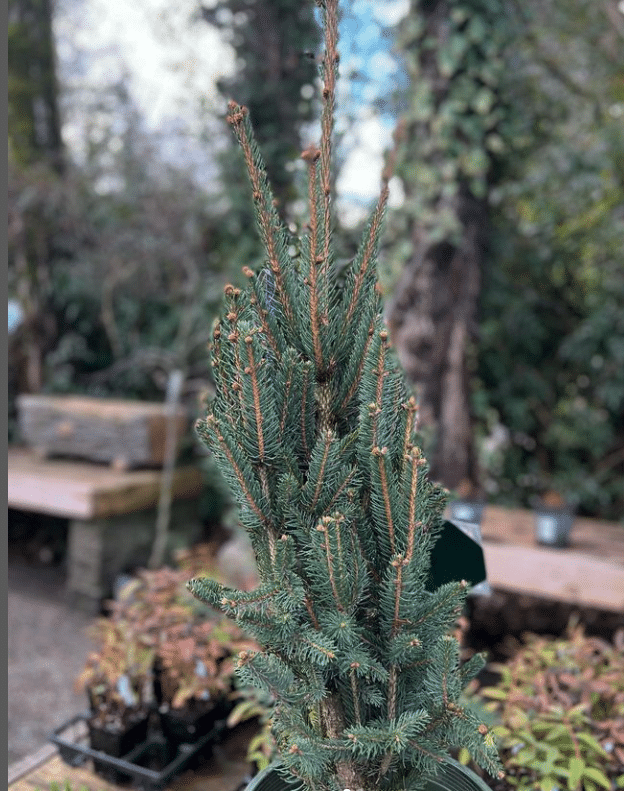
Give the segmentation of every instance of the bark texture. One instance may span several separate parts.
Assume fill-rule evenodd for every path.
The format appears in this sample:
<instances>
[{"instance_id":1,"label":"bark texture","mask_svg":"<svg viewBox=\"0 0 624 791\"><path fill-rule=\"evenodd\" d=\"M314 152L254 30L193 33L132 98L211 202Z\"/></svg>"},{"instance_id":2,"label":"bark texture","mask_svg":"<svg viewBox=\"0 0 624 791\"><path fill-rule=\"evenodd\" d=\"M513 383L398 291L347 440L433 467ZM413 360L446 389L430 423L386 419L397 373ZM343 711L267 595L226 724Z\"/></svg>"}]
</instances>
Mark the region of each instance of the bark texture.
<instances>
[{"instance_id":1,"label":"bark texture","mask_svg":"<svg viewBox=\"0 0 624 791\"><path fill-rule=\"evenodd\" d=\"M454 22L455 4L449 0L412 0L410 18L421 21L420 33L403 41L412 80L413 98L409 99L404 135L405 154L398 168L406 195L407 234L413 249L388 305L387 318L400 359L417 392L420 406L420 420L434 479L464 495L479 493L478 474L471 416L469 361L470 345L476 334L477 310L488 218L487 201L475 195L473 172L466 163L483 150L487 129L467 97L477 96L483 84L477 65L488 57L483 46L475 44L468 31L473 16L468 15L463 23ZM456 44L463 41L463 55L448 59ZM484 14L477 2L474 11ZM482 180L477 191L484 192Z\"/></svg>"},{"instance_id":2,"label":"bark texture","mask_svg":"<svg viewBox=\"0 0 624 791\"><path fill-rule=\"evenodd\" d=\"M435 446L430 458L433 477L449 488L474 492L478 487L478 471L474 447L470 400L470 379L468 367L468 347L475 334L487 213L487 206L464 190L456 198L456 211L462 223L462 238L458 246L446 241L428 245L417 224L413 229L413 254L403 273L389 306L388 321L399 358L418 394L421 428L435 432Z\"/></svg>"}]
</instances>

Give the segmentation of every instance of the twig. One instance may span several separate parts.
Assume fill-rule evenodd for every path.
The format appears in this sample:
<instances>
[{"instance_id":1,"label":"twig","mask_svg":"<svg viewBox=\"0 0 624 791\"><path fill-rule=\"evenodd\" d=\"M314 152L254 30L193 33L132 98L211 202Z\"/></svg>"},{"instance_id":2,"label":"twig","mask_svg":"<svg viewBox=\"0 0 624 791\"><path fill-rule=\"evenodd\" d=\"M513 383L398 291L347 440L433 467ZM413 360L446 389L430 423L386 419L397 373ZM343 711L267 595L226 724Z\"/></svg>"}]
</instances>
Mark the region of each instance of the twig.
<instances>
[{"instance_id":1,"label":"twig","mask_svg":"<svg viewBox=\"0 0 624 791\"><path fill-rule=\"evenodd\" d=\"M158 504L154 543L148 565L150 569L158 568L163 564L168 538L172 497L173 477L176 456L177 436L177 410L184 381L184 374L179 368L170 372L166 398L166 428L163 470L160 483L160 495Z\"/></svg>"}]
</instances>

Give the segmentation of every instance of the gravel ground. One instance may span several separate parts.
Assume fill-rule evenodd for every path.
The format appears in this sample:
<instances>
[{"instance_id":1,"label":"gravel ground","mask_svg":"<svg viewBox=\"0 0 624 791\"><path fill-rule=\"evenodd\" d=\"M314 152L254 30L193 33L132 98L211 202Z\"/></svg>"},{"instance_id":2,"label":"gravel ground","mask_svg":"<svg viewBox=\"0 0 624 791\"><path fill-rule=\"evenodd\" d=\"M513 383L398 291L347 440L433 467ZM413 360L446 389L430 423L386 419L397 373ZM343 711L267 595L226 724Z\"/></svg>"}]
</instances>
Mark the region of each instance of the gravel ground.
<instances>
[{"instance_id":1,"label":"gravel ground","mask_svg":"<svg viewBox=\"0 0 624 791\"><path fill-rule=\"evenodd\" d=\"M86 660L91 644L84 631L92 619L66 606L64 599L64 573L61 567L37 565L14 559L9 554L8 573L8 759L9 765L45 746L52 731L73 715L85 709L86 701L83 695L74 692L73 685Z\"/></svg>"}]
</instances>

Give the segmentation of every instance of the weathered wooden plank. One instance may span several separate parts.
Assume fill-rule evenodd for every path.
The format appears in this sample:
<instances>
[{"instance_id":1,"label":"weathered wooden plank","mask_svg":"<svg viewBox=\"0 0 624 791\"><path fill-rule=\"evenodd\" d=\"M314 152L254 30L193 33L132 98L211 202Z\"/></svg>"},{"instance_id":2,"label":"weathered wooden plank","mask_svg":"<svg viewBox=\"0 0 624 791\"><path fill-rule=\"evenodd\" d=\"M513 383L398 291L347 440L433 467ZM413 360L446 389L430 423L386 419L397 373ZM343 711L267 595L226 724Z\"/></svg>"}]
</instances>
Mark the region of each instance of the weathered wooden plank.
<instances>
[{"instance_id":1,"label":"weathered wooden plank","mask_svg":"<svg viewBox=\"0 0 624 791\"><path fill-rule=\"evenodd\" d=\"M76 457L98 462L112 463L121 468L162 466L164 459L168 407L164 404L75 396L24 395L18 397L18 420L24 442L43 456L55 456ZM178 442L188 425L188 416L183 407L177 407L174 416Z\"/></svg>"},{"instance_id":2,"label":"weathered wooden plank","mask_svg":"<svg viewBox=\"0 0 624 791\"><path fill-rule=\"evenodd\" d=\"M581 517L577 517L574 521L570 537L570 550L581 551L599 558L624 564L624 524ZM535 515L533 511L526 509L513 509L496 506L488 506L484 509L481 527L482 536L485 541L526 546L536 546L534 534Z\"/></svg>"},{"instance_id":3,"label":"weathered wooden plank","mask_svg":"<svg viewBox=\"0 0 624 791\"><path fill-rule=\"evenodd\" d=\"M31 451L10 447L8 454L8 507L76 519L89 519L122 514L155 506L158 502L162 472L158 470L139 470L125 471L113 469L105 466L73 461L40 459ZM200 470L192 466L184 466L174 472L172 493L173 499L184 499L197 496L202 488L202 476Z\"/></svg>"},{"instance_id":4,"label":"weathered wooden plank","mask_svg":"<svg viewBox=\"0 0 624 791\"><path fill-rule=\"evenodd\" d=\"M36 752L27 756L21 760L12 764L8 768L8 780L9 786L13 784L30 774L36 769L56 755L57 751L56 747L51 743L47 744Z\"/></svg>"},{"instance_id":5,"label":"weathered wooden plank","mask_svg":"<svg viewBox=\"0 0 624 791\"><path fill-rule=\"evenodd\" d=\"M493 588L527 594L595 608L624 613L624 565L597 559L576 551L494 544L484 542L484 550L488 580Z\"/></svg>"},{"instance_id":6,"label":"weathered wooden plank","mask_svg":"<svg viewBox=\"0 0 624 791\"><path fill-rule=\"evenodd\" d=\"M93 773L89 762L82 766L72 767L63 762L56 752L51 758L24 776L9 785L10 791L33 791L37 789L41 791L48 791L51 783L56 782L62 790L66 781L70 782L72 787L76 791L85 787L89 791L122 791L122 787L111 784Z\"/></svg>"}]
</instances>

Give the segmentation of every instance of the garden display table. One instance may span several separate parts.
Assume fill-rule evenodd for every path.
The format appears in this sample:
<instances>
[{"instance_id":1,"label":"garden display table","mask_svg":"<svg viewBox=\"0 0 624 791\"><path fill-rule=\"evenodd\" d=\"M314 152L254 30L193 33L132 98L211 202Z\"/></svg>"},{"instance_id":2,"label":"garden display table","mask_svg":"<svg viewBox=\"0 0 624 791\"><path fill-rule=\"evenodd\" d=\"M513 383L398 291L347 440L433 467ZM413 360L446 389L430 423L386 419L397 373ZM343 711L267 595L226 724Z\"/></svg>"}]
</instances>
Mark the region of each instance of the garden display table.
<instances>
[{"instance_id":1,"label":"garden display table","mask_svg":"<svg viewBox=\"0 0 624 791\"><path fill-rule=\"evenodd\" d=\"M534 513L528 510L487 506L484 511L481 528L488 580L492 588L540 597L577 605L615 612L624 612L624 525L582 518L575 519L569 547L564 549L552 549L537 545L534 536Z\"/></svg>"},{"instance_id":2,"label":"garden display table","mask_svg":"<svg viewBox=\"0 0 624 791\"><path fill-rule=\"evenodd\" d=\"M71 599L84 610L98 612L102 599L111 595L115 577L133 567L147 563L153 541L162 472L158 470L121 470L91 462L43 459L33 452L22 448L8 448L8 508L62 517L69 519L68 570L67 588ZM202 489L201 471L191 465L175 469L173 477L171 519L173 538L182 545L190 545L202 535L202 526L198 517L198 499Z\"/></svg>"}]
</instances>

